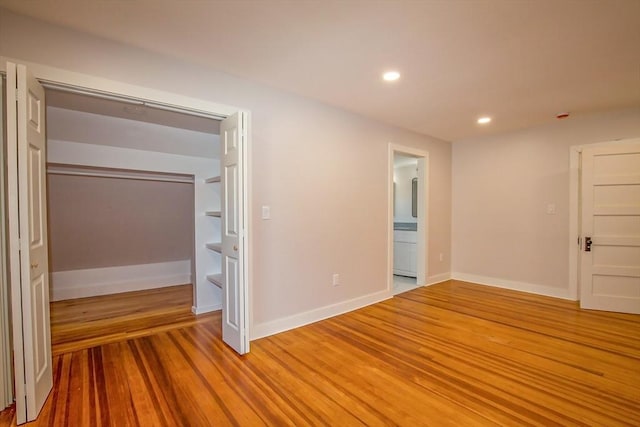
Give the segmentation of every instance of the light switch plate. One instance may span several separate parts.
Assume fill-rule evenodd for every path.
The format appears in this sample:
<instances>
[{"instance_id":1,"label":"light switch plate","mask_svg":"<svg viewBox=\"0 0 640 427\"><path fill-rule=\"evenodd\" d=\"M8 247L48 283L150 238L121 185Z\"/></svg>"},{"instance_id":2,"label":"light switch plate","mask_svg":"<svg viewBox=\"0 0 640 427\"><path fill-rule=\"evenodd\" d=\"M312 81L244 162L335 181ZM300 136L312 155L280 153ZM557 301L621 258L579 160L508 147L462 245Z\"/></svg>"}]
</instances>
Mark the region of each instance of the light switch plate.
<instances>
[{"instance_id":1,"label":"light switch plate","mask_svg":"<svg viewBox=\"0 0 640 427\"><path fill-rule=\"evenodd\" d=\"M267 220L265 219L270 219L270 206L265 205L263 206L262 207L262 219Z\"/></svg>"}]
</instances>

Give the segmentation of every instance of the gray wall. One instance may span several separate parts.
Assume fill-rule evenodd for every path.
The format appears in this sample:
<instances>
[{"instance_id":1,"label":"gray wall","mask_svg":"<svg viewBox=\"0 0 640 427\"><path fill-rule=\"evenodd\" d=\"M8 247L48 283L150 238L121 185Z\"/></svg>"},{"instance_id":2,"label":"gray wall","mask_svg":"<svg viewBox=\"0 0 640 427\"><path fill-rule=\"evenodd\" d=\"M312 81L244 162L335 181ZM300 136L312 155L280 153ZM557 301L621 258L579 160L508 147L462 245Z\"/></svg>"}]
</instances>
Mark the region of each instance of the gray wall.
<instances>
[{"instance_id":1,"label":"gray wall","mask_svg":"<svg viewBox=\"0 0 640 427\"><path fill-rule=\"evenodd\" d=\"M178 183L95 177L57 175L49 174L48 179L49 190L48 197L50 253L50 267L52 272L94 268L154 263L191 259L193 248L193 185L189 183Z\"/></svg>"}]
</instances>

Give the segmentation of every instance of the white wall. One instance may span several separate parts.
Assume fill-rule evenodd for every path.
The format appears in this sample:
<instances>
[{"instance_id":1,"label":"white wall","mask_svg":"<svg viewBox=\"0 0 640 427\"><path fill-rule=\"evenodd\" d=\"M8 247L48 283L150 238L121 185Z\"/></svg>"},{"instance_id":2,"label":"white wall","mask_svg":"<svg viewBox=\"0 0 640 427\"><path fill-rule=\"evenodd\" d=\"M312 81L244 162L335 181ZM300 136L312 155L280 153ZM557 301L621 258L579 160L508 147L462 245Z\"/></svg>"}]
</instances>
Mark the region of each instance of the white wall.
<instances>
[{"instance_id":1,"label":"white wall","mask_svg":"<svg viewBox=\"0 0 640 427\"><path fill-rule=\"evenodd\" d=\"M417 218L412 216L412 179L417 177L417 159L414 164L394 167L395 201L394 222L417 222Z\"/></svg>"},{"instance_id":2,"label":"white wall","mask_svg":"<svg viewBox=\"0 0 640 427\"><path fill-rule=\"evenodd\" d=\"M276 322L293 315L282 327L295 326L305 313L354 301L372 295L385 295L387 283L387 170L388 142L419 148L429 152L430 169L429 255L429 275L449 274L450 266L448 256L440 263L438 253L450 254L451 182L451 147L449 143L382 124L314 101L173 59L46 24L5 11L0 15L0 55L16 58L137 85L169 91L224 104L240 106L252 111L252 156L251 205L253 280L252 285L253 325L263 325L262 334L276 331ZM260 205L271 205L272 220L263 221L259 218ZM341 286L331 286L331 273L341 274ZM320 315L312 314L307 320L317 319Z\"/></svg>"},{"instance_id":3,"label":"white wall","mask_svg":"<svg viewBox=\"0 0 640 427\"><path fill-rule=\"evenodd\" d=\"M494 284L556 296L569 297L568 287L569 273L569 146L580 145L640 136L640 108L602 114L579 115L547 125L499 135L453 142L453 268L453 277L484 283ZM556 214L547 214L548 204L555 204Z\"/></svg>"}]
</instances>

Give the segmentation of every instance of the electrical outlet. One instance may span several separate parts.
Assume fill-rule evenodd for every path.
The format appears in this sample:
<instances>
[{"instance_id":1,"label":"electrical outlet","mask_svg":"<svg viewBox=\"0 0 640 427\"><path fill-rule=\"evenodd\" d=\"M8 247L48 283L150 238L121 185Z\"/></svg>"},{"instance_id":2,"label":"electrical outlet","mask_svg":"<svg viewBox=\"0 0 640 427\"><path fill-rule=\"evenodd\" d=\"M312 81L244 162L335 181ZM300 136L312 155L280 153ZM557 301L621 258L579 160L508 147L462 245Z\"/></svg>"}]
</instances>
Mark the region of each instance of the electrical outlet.
<instances>
[{"instance_id":1,"label":"electrical outlet","mask_svg":"<svg viewBox=\"0 0 640 427\"><path fill-rule=\"evenodd\" d=\"M333 274L332 281L333 286L338 286L340 283L340 279L339 274L335 273L337 274Z\"/></svg>"},{"instance_id":2,"label":"electrical outlet","mask_svg":"<svg viewBox=\"0 0 640 427\"><path fill-rule=\"evenodd\" d=\"M549 215L555 215L556 213L556 205L553 203L548 203L546 209L546 213Z\"/></svg>"},{"instance_id":3,"label":"electrical outlet","mask_svg":"<svg viewBox=\"0 0 640 427\"><path fill-rule=\"evenodd\" d=\"M439 256L439 261L442 262L443 260L443 253L440 253Z\"/></svg>"}]
</instances>

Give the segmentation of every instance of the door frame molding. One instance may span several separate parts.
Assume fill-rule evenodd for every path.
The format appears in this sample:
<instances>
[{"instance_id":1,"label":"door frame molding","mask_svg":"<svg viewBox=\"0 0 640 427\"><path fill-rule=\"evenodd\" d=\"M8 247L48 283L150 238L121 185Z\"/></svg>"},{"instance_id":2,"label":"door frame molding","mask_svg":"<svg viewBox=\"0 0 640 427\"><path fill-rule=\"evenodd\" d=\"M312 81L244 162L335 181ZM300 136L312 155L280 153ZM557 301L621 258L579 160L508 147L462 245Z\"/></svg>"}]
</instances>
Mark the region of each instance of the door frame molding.
<instances>
[{"instance_id":1,"label":"door frame molding","mask_svg":"<svg viewBox=\"0 0 640 427\"><path fill-rule=\"evenodd\" d=\"M5 224L6 215L5 168L5 157L4 150L0 148L0 251L3 255L0 260L0 411L6 408L13 402L14 398L13 394L12 349L10 326L10 304L9 281L6 256L7 244L7 230ZM4 127L3 123L5 99L6 93L3 86L4 79L0 77L0 147L4 147Z\"/></svg>"},{"instance_id":2,"label":"door frame molding","mask_svg":"<svg viewBox=\"0 0 640 427\"><path fill-rule=\"evenodd\" d=\"M391 295L393 291L393 262L394 240L394 190L393 186L394 172L394 158L397 153L418 158L418 183L423 189L418 195L417 248L416 252L417 262L417 275L416 282L417 286L423 286L427 284L428 270L428 244L429 230L428 226L429 196L429 151L401 145L390 142L388 146L388 154L387 201L388 210L387 257L387 290Z\"/></svg>"},{"instance_id":3,"label":"door frame molding","mask_svg":"<svg viewBox=\"0 0 640 427\"><path fill-rule=\"evenodd\" d=\"M568 237L569 247L569 298L578 302L580 293L580 268L581 246L578 240L582 235L581 224L581 155L584 149L612 145L632 143L640 143L640 138L629 138L617 140L607 141L596 143L571 146L569 154L569 229Z\"/></svg>"}]
</instances>

